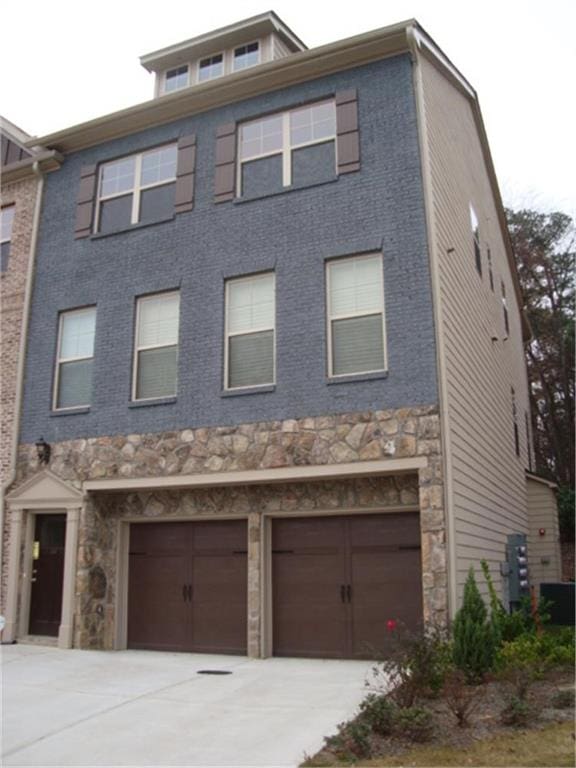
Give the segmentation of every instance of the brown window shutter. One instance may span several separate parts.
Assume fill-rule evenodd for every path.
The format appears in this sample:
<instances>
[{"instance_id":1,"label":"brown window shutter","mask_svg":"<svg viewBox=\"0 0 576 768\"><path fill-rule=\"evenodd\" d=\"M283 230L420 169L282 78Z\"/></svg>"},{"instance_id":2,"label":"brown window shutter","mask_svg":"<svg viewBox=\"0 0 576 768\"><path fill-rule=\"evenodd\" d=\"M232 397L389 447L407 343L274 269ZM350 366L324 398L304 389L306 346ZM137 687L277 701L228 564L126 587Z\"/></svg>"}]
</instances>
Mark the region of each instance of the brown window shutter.
<instances>
[{"instance_id":1,"label":"brown window shutter","mask_svg":"<svg viewBox=\"0 0 576 768\"><path fill-rule=\"evenodd\" d=\"M214 201L218 203L232 200L235 196L236 142L236 125L234 122L218 127L216 133L216 162L214 192Z\"/></svg>"},{"instance_id":2,"label":"brown window shutter","mask_svg":"<svg viewBox=\"0 0 576 768\"><path fill-rule=\"evenodd\" d=\"M77 200L75 235L76 239L88 237L92 234L93 220L96 191L97 169L97 165L90 165L81 167L81 176L79 192Z\"/></svg>"},{"instance_id":3,"label":"brown window shutter","mask_svg":"<svg viewBox=\"0 0 576 768\"><path fill-rule=\"evenodd\" d=\"M193 210L194 200L195 174L196 156L196 135L182 136L178 141L178 149L175 200L175 213L181 213Z\"/></svg>"},{"instance_id":4,"label":"brown window shutter","mask_svg":"<svg viewBox=\"0 0 576 768\"><path fill-rule=\"evenodd\" d=\"M358 102L356 89L349 89L345 91L337 92L335 96L337 135L337 170L338 174L354 172L360 170L360 151L358 117Z\"/></svg>"}]
</instances>

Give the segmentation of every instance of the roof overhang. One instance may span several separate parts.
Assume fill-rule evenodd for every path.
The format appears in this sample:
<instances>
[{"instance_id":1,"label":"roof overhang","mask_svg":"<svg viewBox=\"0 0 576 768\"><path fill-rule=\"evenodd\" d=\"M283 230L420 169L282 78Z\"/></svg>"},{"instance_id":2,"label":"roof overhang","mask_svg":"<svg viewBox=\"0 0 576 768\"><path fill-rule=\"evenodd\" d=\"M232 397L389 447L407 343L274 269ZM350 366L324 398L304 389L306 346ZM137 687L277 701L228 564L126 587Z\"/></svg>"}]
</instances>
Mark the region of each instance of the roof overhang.
<instances>
[{"instance_id":1,"label":"roof overhang","mask_svg":"<svg viewBox=\"0 0 576 768\"><path fill-rule=\"evenodd\" d=\"M554 491L558 488L557 484L541 476L527 470L526 470L525 474L527 479L545 485Z\"/></svg>"},{"instance_id":2,"label":"roof overhang","mask_svg":"<svg viewBox=\"0 0 576 768\"><path fill-rule=\"evenodd\" d=\"M54 150L45 150L19 161L7 165L2 168L2 180L3 184L19 181L32 176L39 170L43 173L54 171L59 169L64 159L60 153Z\"/></svg>"},{"instance_id":3,"label":"roof overhang","mask_svg":"<svg viewBox=\"0 0 576 768\"><path fill-rule=\"evenodd\" d=\"M406 21L398 24L309 50L301 51L277 60L138 104L129 108L32 140L31 144L40 143L65 153L78 151L152 127L163 124L295 84L366 64L370 62L409 51L406 29L417 22Z\"/></svg>"},{"instance_id":4,"label":"roof overhang","mask_svg":"<svg viewBox=\"0 0 576 768\"><path fill-rule=\"evenodd\" d=\"M196 37L139 57L142 66L151 72L158 72L172 66L187 62L192 58L196 58L217 52L270 34L275 33L283 40L290 50L297 52L308 48L294 33L274 12L271 11Z\"/></svg>"},{"instance_id":5,"label":"roof overhang","mask_svg":"<svg viewBox=\"0 0 576 768\"><path fill-rule=\"evenodd\" d=\"M206 473L193 475L177 475L158 477L118 478L84 481L83 486L84 492L124 492L166 490L179 490L212 487L271 484L356 478L370 476L414 473L426 466L426 457L387 459L372 461L363 461L332 465L296 466L271 469Z\"/></svg>"}]
</instances>

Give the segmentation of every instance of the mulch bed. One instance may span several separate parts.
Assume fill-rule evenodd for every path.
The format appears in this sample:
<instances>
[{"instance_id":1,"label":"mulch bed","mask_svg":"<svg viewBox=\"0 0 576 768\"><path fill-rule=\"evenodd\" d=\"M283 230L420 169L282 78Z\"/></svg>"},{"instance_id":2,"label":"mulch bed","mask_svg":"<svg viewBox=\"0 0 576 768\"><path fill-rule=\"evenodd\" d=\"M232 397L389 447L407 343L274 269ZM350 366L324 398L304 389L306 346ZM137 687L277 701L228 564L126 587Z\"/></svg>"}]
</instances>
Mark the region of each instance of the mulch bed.
<instances>
[{"instance_id":1,"label":"mulch bed","mask_svg":"<svg viewBox=\"0 0 576 768\"><path fill-rule=\"evenodd\" d=\"M499 681L493 681L481 685L482 693L478 706L470 716L470 724L465 727L459 727L455 717L441 697L419 701L418 705L427 708L432 712L434 721L434 732L431 738L426 741L426 745L460 748L465 748L478 741L516 730L513 726L505 726L500 719L500 714L509 699L514 693L510 685ZM565 670L556 670L547 674L545 678L533 684L528 693L527 700L534 714L522 729L537 729L549 724L574 721L574 708L558 709L552 707L552 699L559 690L574 687L574 674ZM416 746L415 742L394 735L385 737L374 734L371 737L371 757L399 755ZM333 765L338 762L337 756L328 748L324 748L308 761L305 765Z\"/></svg>"}]
</instances>

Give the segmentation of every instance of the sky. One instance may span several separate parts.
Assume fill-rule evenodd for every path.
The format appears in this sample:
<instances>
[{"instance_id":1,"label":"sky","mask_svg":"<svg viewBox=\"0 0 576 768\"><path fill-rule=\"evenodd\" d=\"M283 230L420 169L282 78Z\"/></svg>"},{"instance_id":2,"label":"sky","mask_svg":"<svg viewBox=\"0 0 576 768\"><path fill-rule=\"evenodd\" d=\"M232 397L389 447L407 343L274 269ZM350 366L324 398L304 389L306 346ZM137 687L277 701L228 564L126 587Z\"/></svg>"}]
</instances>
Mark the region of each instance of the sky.
<instances>
[{"instance_id":1,"label":"sky","mask_svg":"<svg viewBox=\"0 0 576 768\"><path fill-rule=\"evenodd\" d=\"M0 19L3 32L0 48L0 113L27 132L39 137L152 98L153 76L140 66L139 56L271 9L311 48L415 17L477 90L504 203L512 208L531 207L542 211L561 210L576 218L575 151L576 119L576 43L576 2L572 0L437 0L356 0L351 4L289 0L222 0L212 3L172 0L167 5L151 0L99 0L91 4L60 0L29 0L25 4L5 3Z\"/></svg>"}]
</instances>

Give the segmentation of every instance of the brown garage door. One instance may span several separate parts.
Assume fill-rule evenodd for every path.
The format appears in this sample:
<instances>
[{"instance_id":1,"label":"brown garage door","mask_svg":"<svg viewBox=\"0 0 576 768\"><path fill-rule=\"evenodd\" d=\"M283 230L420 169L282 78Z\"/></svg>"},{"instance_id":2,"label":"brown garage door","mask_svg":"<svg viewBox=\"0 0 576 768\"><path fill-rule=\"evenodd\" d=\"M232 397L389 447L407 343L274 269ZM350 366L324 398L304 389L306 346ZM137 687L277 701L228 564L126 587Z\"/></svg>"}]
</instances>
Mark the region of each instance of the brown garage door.
<instances>
[{"instance_id":1,"label":"brown garage door","mask_svg":"<svg viewBox=\"0 0 576 768\"><path fill-rule=\"evenodd\" d=\"M394 619L414 628L422 619L421 572L419 514L403 513L398 514L278 519L273 521L273 645L275 655L347 658L372 658L385 647L387 620Z\"/></svg>"},{"instance_id":2,"label":"brown garage door","mask_svg":"<svg viewBox=\"0 0 576 768\"><path fill-rule=\"evenodd\" d=\"M189 523L156 523L131 525L130 540L128 628L128 647L133 648L162 650L230 653L246 653L247 575L247 531L245 521L213 521Z\"/></svg>"}]
</instances>

